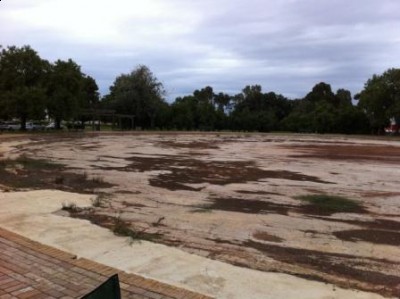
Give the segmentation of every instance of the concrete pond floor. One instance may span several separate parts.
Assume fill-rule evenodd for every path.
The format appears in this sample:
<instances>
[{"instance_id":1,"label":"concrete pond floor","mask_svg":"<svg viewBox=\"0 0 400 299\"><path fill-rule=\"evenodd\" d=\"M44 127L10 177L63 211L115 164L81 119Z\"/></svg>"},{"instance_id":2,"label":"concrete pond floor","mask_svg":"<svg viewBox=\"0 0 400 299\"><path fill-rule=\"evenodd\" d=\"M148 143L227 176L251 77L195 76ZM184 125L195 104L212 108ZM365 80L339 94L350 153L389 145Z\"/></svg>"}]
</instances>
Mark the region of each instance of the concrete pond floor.
<instances>
[{"instance_id":1,"label":"concrete pond floor","mask_svg":"<svg viewBox=\"0 0 400 299\"><path fill-rule=\"evenodd\" d=\"M396 140L340 136L272 134L208 133L184 133L120 134L99 134L30 135L2 140L0 147L0 182L4 191L0 206L2 211L15 211L0 214L0 225L48 244L117 267L220 298L293 298L301 293L308 298L372 298L400 296L400 197L399 180L400 142ZM303 200L298 196L339 196L354 204L348 209L319 205ZM86 203L82 208L72 199L85 197ZM130 236L130 240L113 235L112 231ZM26 217L17 209L20 204ZM95 246L88 246L86 242L94 242ZM45 192L56 192L51 197Z\"/></svg>"}]
</instances>

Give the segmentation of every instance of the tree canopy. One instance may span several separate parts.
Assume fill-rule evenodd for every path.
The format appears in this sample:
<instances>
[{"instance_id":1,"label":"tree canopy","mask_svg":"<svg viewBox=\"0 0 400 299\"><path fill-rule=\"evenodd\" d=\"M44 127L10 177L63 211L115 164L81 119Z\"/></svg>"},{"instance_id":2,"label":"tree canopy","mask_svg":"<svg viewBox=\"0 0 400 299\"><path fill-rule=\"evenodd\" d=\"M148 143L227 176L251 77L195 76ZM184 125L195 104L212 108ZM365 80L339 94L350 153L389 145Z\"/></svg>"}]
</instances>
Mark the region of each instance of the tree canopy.
<instances>
[{"instance_id":1,"label":"tree canopy","mask_svg":"<svg viewBox=\"0 0 400 299\"><path fill-rule=\"evenodd\" d=\"M356 97L359 101L359 106L365 113L369 120L373 132L377 133L381 133L391 118L400 119L400 69L395 69L393 68L386 71L381 75L375 75L366 82L362 91Z\"/></svg>"},{"instance_id":2,"label":"tree canopy","mask_svg":"<svg viewBox=\"0 0 400 299\"><path fill-rule=\"evenodd\" d=\"M66 61L58 60L53 64L41 58L38 53L28 46L20 47L12 46L4 49L0 52L0 106L1 110L0 115L1 119L19 118L21 121L21 128L25 129L27 119L38 120L44 119L46 115L54 119L59 128L61 120L67 120L78 117L80 113L80 109L95 105L99 101L98 86L93 78L82 73L79 65L70 59Z\"/></svg>"},{"instance_id":3,"label":"tree canopy","mask_svg":"<svg viewBox=\"0 0 400 299\"><path fill-rule=\"evenodd\" d=\"M60 127L61 120L65 119L69 119L77 116L80 102L79 99L81 97L83 78L80 68L75 62L70 59L66 61L57 60L52 67L49 75L48 90L48 95L49 99L47 105L48 112L50 117L54 118L57 128Z\"/></svg>"},{"instance_id":4,"label":"tree canopy","mask_svg":"<svg viewBox=\"0 0 400 299\"><path fill-rule=\"evenodd\" d=\"M104 104L105 107L113 109L118 113L127 114L131 114L135 116L136 125L145 128L155 128L157 118L165 102L163 96L165 92L162 84L153 74L147 66L140 65L129 74L123 74L117 77L110 89L110 93L106 96Z\"/></svg>"},{"instance_id":5,"label":"tree canopy","mask_svg":"<svg viewBox=\"0 0 400 299\"><path fill-rule=\"evenodd\" d=\"M62 120L89 120L83 111L100 108L110 109L121 115L135 115L135 126L148 129L209 130L230 130L267 132L272 131L282 131L324 133L381 133L391 120L400 123L400 69L389 69L380 75L374 75L366 82L362 91L355 96L359 104L353 105L353 98L349 90L339 88L335 93L330 84L323 82L316 83L303 98L291 99L272 91L264 92L261 85L247 85L238 94L227 94L222 91L216 92L213 87L207 86L194 90L192 94L178 97L171 103L166 102L164 86L146 65L139 65L129 73L117 76L110 88L108 94L100 98L97 84L94 78L83 73L80 65L71 59L49 62L41 58L38 53L29 46L18 47L12 46L0 49L0 120L19 118L24 130L26 121L51 117L59 128Z\"/></svg>"},{"instance_id":6,"label":"tree canopy","mask_svg":"<svg viewBox=\"0 0 400 299\"><path fill-rule=\"evenodd\" d=\"M49 70L49 63L39 57L36 51L28 46L18 48L14 46L2 49L0 55L0 105L2 109L3 118L9 118L16 117L21 119L21 127L24 129L28 118L33 119L40 119L44 117L45 99L45 84Z\"/></svg>"}]
</instances>

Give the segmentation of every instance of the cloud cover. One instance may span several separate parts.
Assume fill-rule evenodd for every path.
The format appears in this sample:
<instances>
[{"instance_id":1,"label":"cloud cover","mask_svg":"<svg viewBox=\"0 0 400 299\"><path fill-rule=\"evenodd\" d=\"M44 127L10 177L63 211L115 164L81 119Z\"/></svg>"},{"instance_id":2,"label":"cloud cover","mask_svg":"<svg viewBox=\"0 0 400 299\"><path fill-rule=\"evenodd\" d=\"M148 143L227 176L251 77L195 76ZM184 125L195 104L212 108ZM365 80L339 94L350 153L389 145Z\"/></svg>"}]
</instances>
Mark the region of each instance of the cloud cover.
<instances>
[{"instance_id":1,"label":"cloud cover","mask_svg":"<svg viewBox=\"0 0 400 299\"><path fill-rule=\"evenodd\" d=\"M190 1L178 0L111 0L2 0L0 4L0 33L2 46L30 44L44 58L50 60L71 58L82 66L82 70L96 79L103 94L108 93L108 88L118 74L131 72L138 64L146 64L166 87L168 100L173 100L176 96L190 93L209 84L218 92L238 93L247 84L261 84L265 91L275 91L291 98L302 97L317 83L323 81L331 84L334 89L347 88L354 93L361 90L365 81L375 73L381 73L390 67L399 67L400 37L400 2L396 0L277 0L273 1L259 0L194 0Z\"/></svg>"}]
</instances>

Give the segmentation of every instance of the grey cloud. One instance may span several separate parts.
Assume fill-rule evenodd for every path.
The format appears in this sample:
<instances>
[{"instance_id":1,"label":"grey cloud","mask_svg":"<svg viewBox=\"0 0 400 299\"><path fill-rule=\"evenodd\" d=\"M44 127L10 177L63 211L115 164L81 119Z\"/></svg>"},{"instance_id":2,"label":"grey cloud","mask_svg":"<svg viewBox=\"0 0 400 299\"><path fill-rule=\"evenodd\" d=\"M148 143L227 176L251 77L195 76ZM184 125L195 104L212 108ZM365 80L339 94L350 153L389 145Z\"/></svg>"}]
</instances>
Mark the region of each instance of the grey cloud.
<instances>
[{"instance_id":1,"label":"grey cloud","mask_svg":"<svg viewBox=\"0 0 400 299\"><path fill-rule=\"evenodd\" d=\"M258 66L260 76L255 83L259 83L269 77L271 83L280 81L276 78L281 74L279 68L286 72L287 78L303 82L302 78L313 78L316 83L322 80L331 81L355 92L354 88L362 86L363 82L355 82L360 78L368 77L374 72L379 72L390 66L385 63L382 58L382 53L390 52L390 49L399 49L399 43L393 40L393 35L382 35L382 30L389 29L395 25L399 25L399 17L394 12L396 7L400 9L400 4L393 1L364 1L361 5L360 1L292 1L290 5L278 6L278 11L274 13L259 6L256 10L250 5L242 10L237 18L230 9L224 14L203 21L203 26L197 36L205 44L209 43L232 52L242 59ZM286 86L284 93L293 94L298 93ZM394 50L385 58L395 57ZM310 74L309 69L315 69L315 74ZM367 74L360 75L360 71L367 71ZM268 73L268 68L276 73ZM274 83L279 88L282 84Z\"/></svg>"},{"instance_id":2,"label":"grey cloud","mask_svg":"<svg viewBox=\"0 0 400 299\"><path fill-rule=\"evenodd\" d=\"M137 64L146 64L164 84L170 101L179 95L190 94L196 89L209 85L213 86L215 91L238 92L247 84L261 84L266 92L272 90L290 97L303 97L317 82L324 81L331 84L334 89L347 88L354 93L359 92L366 80L374 73L380 73L390 67L399 67L400 40L397 31L400 26L400 2L393 0L338 0L334 1L320 0L278 0L274 1L256 0L242 1L238 0L200 1L171 0L166 2L168 7L174 8L174 15L167 15L121 19L117 31L123 36L122 40L101 39L95 42L64 35L53 28L20 27L0 11L0 33L7 44L29 44L48 60L72 58L81 65L84 72L96 78L103 94L108 92L108 88L118 74L130 72ZM21 1L31 6L34 1ZM16 9L13 4L8 10ZM1 6L11 1L2 2Z\"/></svg>"}]
</instances>

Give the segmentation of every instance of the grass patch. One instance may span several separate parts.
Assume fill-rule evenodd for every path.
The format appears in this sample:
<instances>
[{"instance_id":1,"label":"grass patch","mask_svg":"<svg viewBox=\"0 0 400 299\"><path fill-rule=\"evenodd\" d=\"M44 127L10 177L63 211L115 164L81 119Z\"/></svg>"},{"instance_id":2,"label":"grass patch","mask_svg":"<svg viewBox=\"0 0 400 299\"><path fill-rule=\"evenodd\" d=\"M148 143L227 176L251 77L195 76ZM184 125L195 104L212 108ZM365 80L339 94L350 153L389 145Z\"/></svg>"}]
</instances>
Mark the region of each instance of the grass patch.
<instances>
[{"instance_id":1,"label":"grass patch","mask_svg":"<svg viewBox=\"0 0 400 299\"><path fill-rule=\"evenodd\" d=\"M359 213L365 211L363 207L357 202L351 199L345 197L332 195L322 194L315 194L311 195L307 195L297 196L293 198L309 203L305 210L308 211L323 215L337 213Z\"/></svg>"},{"instance_id":2,"label":"grass patch","mask_svg":"<svg viewBox=\"0 0 400 299\"><path fill-rule=\"evenodd\" d=\"M92 198L92 206L95 207L103 207L108 198L106 194L102 193L98 194L93 200Z\"/></svg>"},{"instance_id":3,"label":"grass patch","mask_svg":"<svg viewBox=\"0 0 400 299\"><path fill-rule=\"evenodd\" d=\"M213 208L212 205L207 204L203 204L203 205L196 206L195 208L190 210L191 213L209 213L213 212Z\"/></svg>"}]
</instances>

